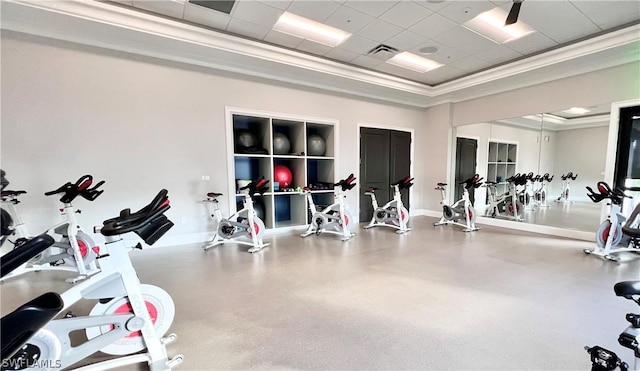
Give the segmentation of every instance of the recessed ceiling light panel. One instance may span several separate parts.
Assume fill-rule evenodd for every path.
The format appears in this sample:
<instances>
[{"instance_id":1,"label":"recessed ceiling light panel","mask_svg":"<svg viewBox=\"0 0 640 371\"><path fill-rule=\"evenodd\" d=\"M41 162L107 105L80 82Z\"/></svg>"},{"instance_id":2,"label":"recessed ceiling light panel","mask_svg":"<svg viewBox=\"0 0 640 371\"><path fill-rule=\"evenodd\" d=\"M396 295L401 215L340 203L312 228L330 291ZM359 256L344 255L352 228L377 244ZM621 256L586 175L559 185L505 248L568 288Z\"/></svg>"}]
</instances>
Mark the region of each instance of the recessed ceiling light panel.
<instances>
[{"instance_id":1,"label":"recessed ceiling light panel","mask_svg":"<svg viewBox=\"0 0 640 371\"><path fill-rule=\"evenodd\" d=\"M506 43L523 37L531 33L536 32L529 26L522 21L509 25L505 26L505 20L507 16L507 12L499 7L497 7L489 11L484 12L463 24L462 26L486 38L499 44Z\"/></svg>"},{"instance_id":2,"label":"recessed ceiling light panel","mask_svg":"<svg viewBox=\"0 0 640 371\"><path fill-rule=\"evenodd\" d=\"M404 52L397 54L385 62L404 68L412 70L418 72L423 73L440 67L444 65L437 62L419 56L408 52Z\"/></svg>"},{"instance_id":3,"label":"recessed ceiling light panel","mask_svg":"<svg viewBox=\"0 0 640 371\"><path fill-rule=\"evenodd\" d=\"M284 12L273 27L274 30L288 34L332 47L335 47L347 39L351 34L345 31L317 22L288 12Z\"/></svg>"},{"instance_id":4,"label":"recessed ceiling light panel","mask_svg":"<svg viewBox=\"0 0 640 371\"><path fill-rule=\"evenodd\" d=\"M591 111L585 108L579 107L573 107L569 109L562 111L568 114L577 115L583 115L587 113L591 112Z\"/></svg>"}]
</instances>

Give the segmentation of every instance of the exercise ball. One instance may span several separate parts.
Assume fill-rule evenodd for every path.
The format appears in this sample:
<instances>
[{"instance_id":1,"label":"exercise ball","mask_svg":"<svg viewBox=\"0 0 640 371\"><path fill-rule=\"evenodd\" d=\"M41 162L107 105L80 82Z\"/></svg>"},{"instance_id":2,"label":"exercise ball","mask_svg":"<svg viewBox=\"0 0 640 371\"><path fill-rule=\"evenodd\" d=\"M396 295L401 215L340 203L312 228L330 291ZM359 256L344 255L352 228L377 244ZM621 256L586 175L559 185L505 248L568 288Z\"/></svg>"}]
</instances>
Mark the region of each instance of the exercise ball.
<instances>
[{"instance_id":1,"label":"exercise ball","mask_svg":"<svg viewBox=\"0 0 640 371\"><path fill-rule=\"evenodd\" d=\"M253 147L258 145L258 140L255 134L247 130L239 130L236 134L236 145L241 148L246 148Z\"/></svg>"},{"instance_id":2,"label":"exercise ball","mask_svg":"<svg viewBox=\"0 0 640 371\"><path fill-rule=\"evenodd\" d=\"M293 176L291 170L287 166L283 165L276 165L274 169L274 182L279 183L280 188L287 188L291 185L293 180Z\"/></svg>"},{"instance_id":3,"label":"exercise ball","mask_svg":"<svg viewBox=\"0 0 640 371\"><path fill-rule=\"evenodd\" d=\"M326 149L325 141L321 136L317 135L309 135L307 143L307 151L309 156L324 156Z\"/></svg>"},{"instance_id":4,"label":"exercise ball","mask_svg":"<svg viewBox=\"0 0 640 371\"><path fill-rule=\"evenodd\" d=\"M290 149L290 142L287 136L281 133L276 133L274 134L273 143L273 148L274 154L288 154Z\"/></svg>"}]
</instances>

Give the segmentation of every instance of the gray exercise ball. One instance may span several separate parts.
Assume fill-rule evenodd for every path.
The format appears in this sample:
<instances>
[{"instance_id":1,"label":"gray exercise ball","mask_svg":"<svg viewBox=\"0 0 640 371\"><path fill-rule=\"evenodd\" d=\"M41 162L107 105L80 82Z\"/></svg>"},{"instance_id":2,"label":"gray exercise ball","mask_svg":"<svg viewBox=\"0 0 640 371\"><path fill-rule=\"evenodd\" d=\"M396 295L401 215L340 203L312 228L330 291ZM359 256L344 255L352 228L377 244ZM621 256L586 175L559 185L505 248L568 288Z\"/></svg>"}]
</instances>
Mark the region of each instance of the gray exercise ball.
<instances>
[{"instance_id":1,"label":"gray exercise ball","mask_svg":"<svg viewBox=\"0 0 640 371\"><path fill-rule=\"evenodd\" d=\"M241 130L236 133L236 143L238 147L245 148L249 148L258 145L258 141L257 136L253 133L247 130Z\"/></svg>"},{"instance_id":2,"label":"gray exercise ball","mask_svg":"<svg viewBox=\"0 0 640 371\"><path fill-rule=\"evenodd\" d=\"M321 136L317 135L310 135L308 138L307 147L307 151L309 156L323 156L326 151L326 145L324 140Z\"/></svg>"},{"instance_id":3,"label":"gray exercise ball","mask_svg":"<svg viewBox=\"0 0 640 371\"><path fill-rule=\"evenodd\" d=\"M288 154L290 150L290 142L287 136L281 133L276 133L274 134L273 143L273 148L274 154Z\"/></svg>"}]
</instances>

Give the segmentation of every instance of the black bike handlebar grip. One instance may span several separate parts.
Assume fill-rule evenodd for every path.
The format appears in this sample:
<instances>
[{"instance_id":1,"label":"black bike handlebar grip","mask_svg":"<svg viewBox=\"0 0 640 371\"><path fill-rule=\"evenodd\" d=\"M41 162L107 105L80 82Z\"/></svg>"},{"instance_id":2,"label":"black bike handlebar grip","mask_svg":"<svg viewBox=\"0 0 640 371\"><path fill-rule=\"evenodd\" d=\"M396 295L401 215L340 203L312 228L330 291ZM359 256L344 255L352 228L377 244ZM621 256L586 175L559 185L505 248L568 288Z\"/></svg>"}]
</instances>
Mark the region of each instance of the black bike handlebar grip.
<instances>
[{"instance_id":1,"label":"black bike handlebar grip","mask_svg":"<svg viewBox=\"0 0 640 371\"><path fill-rule=\"evenodd\" d=\"M57 194L63 192L65 192L66 189L74 185L69 182L67 182L67 183L60 187L54 190L46 192L43 194L47 196Z\"/></svg>"}]
</instances>

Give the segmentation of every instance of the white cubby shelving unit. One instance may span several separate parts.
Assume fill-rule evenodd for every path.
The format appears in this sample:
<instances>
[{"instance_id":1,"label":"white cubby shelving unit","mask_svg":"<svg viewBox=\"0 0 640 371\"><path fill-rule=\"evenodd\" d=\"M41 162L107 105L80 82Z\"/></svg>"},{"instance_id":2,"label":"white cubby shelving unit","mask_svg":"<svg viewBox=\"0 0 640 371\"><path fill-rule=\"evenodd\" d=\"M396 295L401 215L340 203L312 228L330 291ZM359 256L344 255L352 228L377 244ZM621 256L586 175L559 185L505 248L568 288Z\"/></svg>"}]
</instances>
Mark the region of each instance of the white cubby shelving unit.
<instances>
[{"instance_id":1,"label":"white cubby shelving unit","mask_svg":"<svg viewBox=\"0 0 640 371\"><path fill-rule=\"evenodd\" d=\"M496 141L489 141L487 164L487 180L497 182L498 186L497 192L500 194L506 191L507 184L506 179L516 174L517 165L518 145L517 143L512 143Z\"/></svg>"},{"instance_id":2,"label":"white cubby shelving unit","mask_svg":"<svg viewBox=\"0 0 640 371\"><path fill-rule=\"evenodd\" d=\"M269 181L269 190L260 198L264 208L264 220L266 228L270 229L305 226L310 221L306 196L299 190L313 184L312 196L316 205L327 205L333 202L333 184L338 179L336 153L338 120L306 117L238 108L226 107L229 182L228 187L231 213L235 212L242 197L238 190L238 181L256 179L262 176ZM287 187L274 181L274 170L280 165L288 167L292 174L292 183ZM308 139L313 136L319 136L324 140L325 148L324 154L309 156ZM288 138L290 145L288 153L275 153L273 137L277 134L283 134ZM256 146L248 153L239 145L239 134L250 132Z\"/></svg>"}]
</instances>

